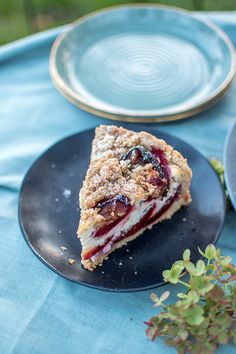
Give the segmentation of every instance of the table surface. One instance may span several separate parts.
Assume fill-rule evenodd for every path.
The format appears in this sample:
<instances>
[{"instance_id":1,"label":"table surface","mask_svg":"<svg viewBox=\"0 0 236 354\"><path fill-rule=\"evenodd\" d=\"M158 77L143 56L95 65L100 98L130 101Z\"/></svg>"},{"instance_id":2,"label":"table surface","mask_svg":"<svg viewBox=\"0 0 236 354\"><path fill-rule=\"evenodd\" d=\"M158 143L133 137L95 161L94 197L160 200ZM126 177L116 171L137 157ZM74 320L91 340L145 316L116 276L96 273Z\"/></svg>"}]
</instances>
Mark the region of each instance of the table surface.
<instances>
[{"instance_id":1,"label":"table surface","mask_svg":"<svg viewBox=\"0 0 236 354\"><path fill-rule=\"evenodd\" d=\"M161 340L152 344L145 336L145 325L142 323L156 313L150 298L151 291L122 294L104 292L84 287L61 278L46 267L34 256L23 239L17 220L17 208L19 188L25 173L36 158L53 143L68 135L103 124L111 123L111 121L96 117L78 109L65 100L54 88L49 78L48 67L49 54L52 43L62 28L58 28L0 47L0 206L0 353L26 354L67 353L73 354L94 353L138 354L143 353L175 353L174 349L167 348ZM213 108L192 118L178 122L160 125L159 129L175 135L190 143L206 156L222 158L224 141L228 130L236 118L236 101L235 97L236 81L231 87L222 100ZM218 244L226 255L231 255L236 263L236 245L233 239L236 235L236 218L233 212L227 215L224 229ZM236 46L236 13L200 14L212 19L226 31ZM235 348L229 345L218 349L217 353L235 353ZM157 294L167 289L171 290L173 299L178 287L168 286L156 289Z\"/></svg>"}]
</instances>

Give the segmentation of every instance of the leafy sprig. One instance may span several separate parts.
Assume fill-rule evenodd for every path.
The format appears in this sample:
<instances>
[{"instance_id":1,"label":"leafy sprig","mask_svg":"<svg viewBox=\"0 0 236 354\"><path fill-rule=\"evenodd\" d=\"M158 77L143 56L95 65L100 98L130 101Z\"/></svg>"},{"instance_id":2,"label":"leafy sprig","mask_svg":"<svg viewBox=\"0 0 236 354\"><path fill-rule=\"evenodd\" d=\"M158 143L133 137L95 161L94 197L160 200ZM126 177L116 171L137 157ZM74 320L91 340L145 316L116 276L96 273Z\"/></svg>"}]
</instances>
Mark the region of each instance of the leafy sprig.
<instances>
[{"instance_id":1,"label":"leafy sprig","mask_svg":"<svg viewBox=\"0 0 236 354\"><path fill-rule=\"evenodd\" d=\"M217 347L230 341L236 345L236 267L231 263L232 259L228 256L221 256L220 250L216 249L214 245L208 245L204 252L199 249L199 252L204 260L200 259L196 264L192 263L190 257L190 250L185 250L183 254L183 259L175 262L170 269L163 272L164 281L174 284L180 283L186 288L186 292L179 293L177 303L166 306L166 301L169 296L169 292L165 291L159 298L155 293L151 295L154 305L162 309L160 313L152 318L147 322L145 322L148 326L146 333L149 338L153 340L159 337L165 337L165 343L169 346L175 347L179 354L187 354L185 353L197 354L201 353L208 354L214 353ZM183 281L183 273L187 273L188 281Z\"/></svg>"},{"instance_id":2,"label":"leafy sprig","mask_svg":"<svg viewBox=\"0 0 236 354\"><path fill-rule=\"evenodd\" d=\"M229 197L229 193L225 182L224 171L224 167L221 161L215 158L211 158L210 161L211 164L214 169L218 175L220 179L221 183L225 193L226 198L227 210L229 211L233 209L231 201Z\"/></svg>"}]
</instances>

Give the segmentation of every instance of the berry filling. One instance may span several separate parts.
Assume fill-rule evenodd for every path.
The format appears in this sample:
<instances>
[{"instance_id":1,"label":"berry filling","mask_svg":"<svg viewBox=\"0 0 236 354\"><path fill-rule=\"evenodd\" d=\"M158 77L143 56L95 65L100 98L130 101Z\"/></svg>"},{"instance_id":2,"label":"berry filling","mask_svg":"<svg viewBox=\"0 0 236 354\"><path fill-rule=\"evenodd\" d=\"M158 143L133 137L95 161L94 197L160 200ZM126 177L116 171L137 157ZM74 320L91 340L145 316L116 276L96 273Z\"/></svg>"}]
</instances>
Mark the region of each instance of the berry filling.
<instances>
[{"instance_id":1,"label":"berry filling","mask_svg":"<svg viewBox=\"0 0 236 354\"><path fill-rule=\"evenodd\" d=\"M104 248L105 245L103 244L104 245L100 245L94 248L93 248L85 253L83 255L83 259L86 260L90 259L92 257ZM112 239L110 238L110 239L106 241L108 242Z\"/></svg>"},{"instance_id":2,"label":"berry filling","mask_svg":"<svg viewBox=\"0 0 236 354\"><path fill-rule=\"evenodd\" d=\"M173 196L169 197L164 205L158 212L154 213L156 205L154 201L147 211L141 218L138 222L125 232L123 232L118 236L114 238L113 235L107 238L104 244L98 246L91 249L83 255L83 259L85 260L89 259L97 254L101 252L107 253L106 248L109 251L114 244L131 236L135 234L142 229L145 228L158 220L171 206L175 201L179 198L181 190L181 186L179 186ZM150 197L147 201L151 202ZM109 227L109 231L112 229ZM116 225L119 223L117 221ZM99 230L102 228L98 229ZM96 234L97 236L97 231Z\"/></svg>"},{"instance_id":3,"label":"berry filling","mask_svg":"<svg viewBox=\"0 0 236 354\"><path fill-rule=\"evenodd\" d=\"M155 208L155 204L153 204L149 210L147 212L140 220L140 221L128 230L125 235L122 235L123 238L123 236L127 237L132 235L139 231L139 230L145 226L148 220L151 216ZM116 242L120 241L120 239L119 239L114 242Z\"/></svg>"},{"instance_id":4,"label":"berry filling","mask_svg":"<svg viewBox=\"0 0 236 354\"><path fill-rule=\"evenodd\" d=\"M153 147L152 146L151 152L159 162L162 167L165 179L166 179L167 183L167 191L169 188L171 173L169 167L168 161L165 156L165 153L160 149Z\"/></svg>"},{"instance_id":5,"label":"berry filling","mask_svg":"<svg viewBox=\"0 0 236 354\"><path fill-rule=\"evenodd\" d=\"M170 178L170 173L168 166L168 162L163 151L159 149L153 147L151 151L149 151L142 146L138 145L129 150L127 154L122 157L122 160L130 160L130 167L137 165L143 166L148 163L151 163L153 168L153 172L150 177L149 180L150 183L156 186L160 189L160 195L165 196L169 190Z\"/></svg>"},{"instance_id":6,"label":"berry filling","mask_svg":"<svg viewBox=\"0 0 236 354\"><path fill-rule=\"evenodd\" d=\"M127 154L125 154L122 158L122 160L130 160L130 164L133 165L140 165L142 166L148 163L152 164L154 170L158 171L160 178L166 178L165 173L160 163L160 159L155 157L157 156L153 154L153 153L145 149L143 146L137 145L129 150Z\"/></svg>"},{"instance_id":7,"label":"berry filling","mask_svg":"<svg viewBox=\"0 0 236 354\"><path fill-rule=\"evenodd\" d=\"M107 233L119 223L128 213L131 209L131 205L129 199L121 194L120 194L116 196L102 201L101 201L97 204L97 208L99 208L100 209L99 214L103 216L108 223L96 230L92 237L98 237L102 236Z\"/></svg>"},{"instance_id":8,"label":"berry filling","mask_svg":"<svg viewBox=\"0 0 236 354\"><path fill-rule=\"evenodd\" d=\"M165 205L155 214L148 220L147 221L144 226L146 226L145 227L150 225L162 216L170 207L179 197L181 190L181 184L177 189L175 194L174 197L168 199Z\"/></svg>"},{"instance_id":9,"label":"berry filling","mask_svg":"<svg viewBox=\"0 0 236 354\"><path fill-rule=\"evenodd\" d=\"M158 158L160 162L163 167L168 167L168 160L166 159L164 151L158 148L152 147L151 152L155 157L156 155L156 158Z\"/></svg>"}]
</instances>

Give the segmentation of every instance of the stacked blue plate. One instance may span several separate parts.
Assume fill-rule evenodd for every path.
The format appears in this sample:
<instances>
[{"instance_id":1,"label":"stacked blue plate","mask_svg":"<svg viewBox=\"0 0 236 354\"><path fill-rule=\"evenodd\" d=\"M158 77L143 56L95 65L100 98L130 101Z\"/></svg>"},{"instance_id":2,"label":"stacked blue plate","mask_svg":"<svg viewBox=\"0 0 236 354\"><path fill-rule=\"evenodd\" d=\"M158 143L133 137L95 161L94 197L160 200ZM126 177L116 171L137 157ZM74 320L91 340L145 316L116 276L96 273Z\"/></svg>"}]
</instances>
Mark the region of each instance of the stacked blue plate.
<instances>
[{"instance_id":1,"label":"stacked blue plate","mask_svg":"<svg viewBox=\"0 0 236 354\"><path fill-rule=\"evenodd\" d=\"M166 121L183 118L204 110L218 100L229 86L235 73L234 50L229 38L217 26L190 13L179 9L152 5L140 5L136 4L110 8L93 13L80 19L69 27L67 31L58 37L54 44L51 52L50 65L51 76L56 87L67 99L85 110L104 117L115 119L141 122Z\"/></svg>"}]
</instances>

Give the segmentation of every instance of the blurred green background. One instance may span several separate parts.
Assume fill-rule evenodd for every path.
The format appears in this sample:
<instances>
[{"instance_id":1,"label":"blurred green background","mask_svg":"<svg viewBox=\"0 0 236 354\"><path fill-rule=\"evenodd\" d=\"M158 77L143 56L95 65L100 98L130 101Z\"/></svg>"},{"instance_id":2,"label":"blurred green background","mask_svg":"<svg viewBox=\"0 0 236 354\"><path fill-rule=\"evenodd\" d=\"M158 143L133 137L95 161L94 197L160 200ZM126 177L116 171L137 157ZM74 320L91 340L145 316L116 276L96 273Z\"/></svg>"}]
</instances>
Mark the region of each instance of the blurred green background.
<instances>
[{"instance_id":1,"label":"blurred green background","mask_svg":"<svg viewBox=\"0 0 236 354\"><path fill-rule=\"evenodd\" d=\"M0 44L3 44L33 33L67 23L76 19L82 15L101 8L118 4L133 3L159 3L177 6L192 10L218 11L219 10L236 10L236 0L177 0L149 1L141 0L143 1L101 0L0 0Z\"/></svg>"}]
</instances>

